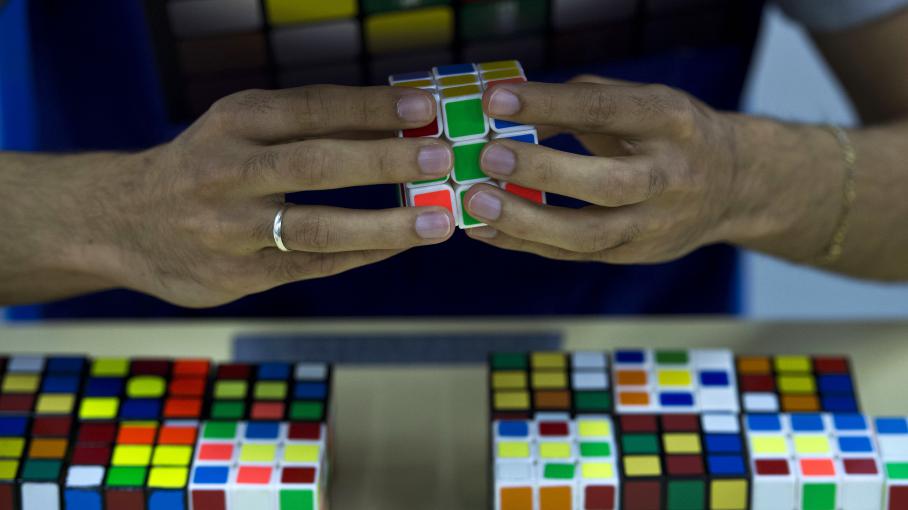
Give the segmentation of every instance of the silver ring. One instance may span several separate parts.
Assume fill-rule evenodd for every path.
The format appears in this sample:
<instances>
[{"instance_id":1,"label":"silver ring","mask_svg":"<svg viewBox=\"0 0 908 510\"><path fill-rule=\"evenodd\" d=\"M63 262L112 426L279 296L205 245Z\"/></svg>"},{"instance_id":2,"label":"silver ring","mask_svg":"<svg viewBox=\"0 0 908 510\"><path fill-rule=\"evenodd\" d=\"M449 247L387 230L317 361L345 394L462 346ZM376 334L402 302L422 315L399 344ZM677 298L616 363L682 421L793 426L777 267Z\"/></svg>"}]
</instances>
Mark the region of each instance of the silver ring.
<instances>
[{"instance_id":1,"label":"silver ring","mask_svg":"<svg viewBox=\"0 0 908 510\"><path fill-rule=\"evenodd\" d=\"M287 252L291 251L285 245L282 239L282 226L284 214L289 205L288 203L284 203L275 215L273 223L273 229L272 231L275 244L277 248L283 252Z\"/></svg>"}]
</instances>

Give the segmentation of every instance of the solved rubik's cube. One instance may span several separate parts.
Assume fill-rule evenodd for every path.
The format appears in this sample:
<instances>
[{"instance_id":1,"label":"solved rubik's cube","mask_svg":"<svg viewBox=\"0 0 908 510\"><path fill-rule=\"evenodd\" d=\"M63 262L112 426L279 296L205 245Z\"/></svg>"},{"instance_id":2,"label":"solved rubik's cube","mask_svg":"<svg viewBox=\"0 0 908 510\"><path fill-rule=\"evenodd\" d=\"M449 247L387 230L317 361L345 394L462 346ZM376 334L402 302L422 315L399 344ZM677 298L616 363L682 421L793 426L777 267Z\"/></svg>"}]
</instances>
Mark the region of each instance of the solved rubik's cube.
<instances>
[{"instance_id":1,"label":"solved rubik's cube","mask_svg":"<svg viewBox=\"0 0 908 510\"><path fill-rule=\"evenodd\" d=\"M330 394L331 368L323 363L298 363L228 364L215 367L207 360L155 360L147 359L14 356L0 361L0 509L137 510L194 510L323 508L329 467L328 403Z\"/></svg>"},{"instance_id":2,"label":"solved rubik's cube","mask_svg":"<svg viewBox=\"0 0 908 510\"><path fill-rule=\"evenodd\" d=\"M470 187L478 183L496 184L504 190L536 203L546 204L545 193L506 182L493 182L480 168L480 155L483 148L491 139L509 139L538 145L538 137L534 127L488 117L482 107L482 96L485 91L501 84L527 82L522 66L517 60L471 64L460 64L434 67L432 71L398 74L388 77L391 86L414 87L431 92L435 98L437 110L436 120L424 127L399 131L401 137L443 137L452 143L454 163L451 175L440 179L402 184L399 189L401 204L407 206L440 206L449 209L454 215L461 229L483 226L481 222L468 214L463 199Z\"/></svg>"}]
</instances>

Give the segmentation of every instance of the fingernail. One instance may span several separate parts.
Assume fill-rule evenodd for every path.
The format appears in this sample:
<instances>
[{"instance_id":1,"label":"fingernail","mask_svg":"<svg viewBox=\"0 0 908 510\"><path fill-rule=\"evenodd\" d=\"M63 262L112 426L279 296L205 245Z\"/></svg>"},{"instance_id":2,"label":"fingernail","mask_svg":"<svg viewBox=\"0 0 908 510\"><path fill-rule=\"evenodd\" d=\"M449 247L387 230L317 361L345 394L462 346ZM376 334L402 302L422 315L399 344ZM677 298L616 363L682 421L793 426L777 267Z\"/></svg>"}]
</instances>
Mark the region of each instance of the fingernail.
<instances>
[{"instance_id":1,"label":"fingernail","mask_svg":"<svg viewBox=\"0 0 908 510\"><path fill-rule=\"evenodd\" d=\"M397 107L397 113L400 118L407 122L427 124L432 118L435 112L431 101L426 95L415 93L411 93L403 96L398 100Z\"/></svg>"},{"instance_id":2,"label":"fingernail","mask_svg":"<svg viewBox=\"0 0 908 510\"><path fill-rule=\"evenodd\" d=\"M470 235L476 237L490 239L496 237L498 232L496 229L489 227L480 227L478 228L470 229L469 232Z\"/></svg>"},{"instance_id":3,"label":"fingernail","mask_svg":"<svg viewBox=\"0 0 908 510\"><path fill-rule=\"evenodd\" d=\"M473 215L488 220L497 220L501 213L501 203L499 199L490 192L479 192L472 196L468 203L468 208Z\"/></svg>"},{"instance_id":4,"label":"fingernail","mask_svg":"<svg viewBox=\"0 0 908 510\"><path fill-rule=\"evenodd\" d=\"M447 173L451 166L451 151L444 144L434 143L436 144L427 145L420 148L418 154L418 164L422 173L430 175L439 175Z\"/></svg>"},{"instance_id":5,"label":"fingernail","mask_svg":"<svg viewBox=\"0 0 908 510\"><path fill-rule=\"evenodd\" d=\"M492 94L489 100L489 113L494 116L508 116L516 114L520 109L521 105L518 96L508 90L501 87L497 87Z\"/></svg>"},{"instance_id":6,"label":"fingernail","mask_svg":"<svg viewBox=\"0 0 908 510\"><path fill-rule=\"evenodd\" d=\"M415 224L415 229L418 235L424 239L437 239L446 237L449 233L451 229L450 219L446 214L439 212L427 212L417 216Z\"/></svg>"},{"instance_id":7,"label":"fingernail","mask_svg":"<svg viewBox=\"0 0 908 510\"><path fill-rule=\"evenodd\" d=\"M492 144L482 154L481 164L482 170L503 176L509 176L513 173L516 163L516 156L513 151L499 144Z\"/></svg>"}]
</instances>

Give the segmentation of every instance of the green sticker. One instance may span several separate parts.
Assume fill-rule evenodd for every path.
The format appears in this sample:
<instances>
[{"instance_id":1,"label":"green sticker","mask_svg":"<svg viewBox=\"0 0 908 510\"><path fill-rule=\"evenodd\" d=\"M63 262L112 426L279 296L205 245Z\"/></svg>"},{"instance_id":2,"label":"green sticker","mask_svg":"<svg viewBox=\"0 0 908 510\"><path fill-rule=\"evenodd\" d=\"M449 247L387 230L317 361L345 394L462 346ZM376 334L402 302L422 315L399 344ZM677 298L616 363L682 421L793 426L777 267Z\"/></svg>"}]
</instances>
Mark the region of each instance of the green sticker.
<instances>
[{"instance_id":1,"label":"green sticker","mask_svg":"<svg viewBox=\"0 0 908 510\"><path fill-rule=\"evenodd\" d=\"M584 457L607 457L611 456L611 447L609 442L580 442L580 454Z\"/></svg>"},{"instance_id":2,"label":"green sticker","mask_svg":"<svg viewBox=\"0 0 908 510\"><path fill-rule=\"evenodd\" d=\"M826 483L822 484L805 484L803 488L802 503L803 510L836 510L836 485L832 483Z\"/></svg>"},{"instance_id":3,"label":"green sticker","mask_svg":"<svg viewBox=\"0 0 908 510\"><path fill-rule=\"evenodd\" d=\"M290 411L290 419L295 420L321 421L323 419L324 407L321 402L303 401L296 401L291 404Z\"/></svg>"},{"instance_id":4,"label":"green sticker","mask_svg":"<svg viewBox=\"0 0 908 510\"><path fill-rule=\"evenodd\" d=\"M484 223L482 221L475 218L467 212L466 207L464 200L466 193L470 190L462 190L459 197L461 214L462 218L461 218L463 226L467 227L472 226L482 225Z\"/></svg>"},{"instance_id":5,"label":"green sticker","mask_svg":"<svg viewBox=\"0 0 908 510\"><path fill-rule=\"evenodd\" d=\"M458 100L445 103L445 123L447 127L446 131L450 139L474 136L483 136L487 130L486 122L482 108L482 102L481 98L472 98L474 99Z\"/></svg>"},{"instance_id":6,"label":"green sticker","mask_svg":"<svg viewBox=\"0 0 908 510\"><path fill-rule=\"evenodd\" d=\"M234 439L237 433L237 423L232 421L209 421L205 423L203 434L204 439Z\"/></svg>"},{"instance_id":7,"label":"green sticker","mask_svg":"<svg viewBox=\"0 0 908 510\"><path fill-rule=\"evenodd\" d=\"M452 148L454 156L454 180L460 183L469 182L489 178L481 169L480 162L480 154L486 143L485 139L477 142L473 142L463 145L459 145Z\"/></svg>"},{"instance_id":8,"label":"green sticker","mask_svg":"<svg viewBox=\"0 0 908 510\"><path fill-rule=\"evenodd\" d=\"M543 476L547 479L570 480L574 478L575 468L574 464L545 464Z\"/></svg>"},{"instance_id":9,"label":"green sticker","mask_svg":"<svg viewBox=\"0 0 908 510\"><path fill-rule=\"evenodd\" d=\"M621 439L622 450L623 454L659 454L660 450L659 442L657 436L653 434L624 434Z\"/></svg>"},{"instance_id":10,"label":"green sticker","mask_svg":"<svg viewBox=\"0 0 908 510\"><path fill-rule=\"evenodd\" d=\"M55 481L59 479L62 466L62 462L58 460L34 459L27 459L22 469L21 479L29 481Z\"/></svg>"},{"instance_id":11,"label":"green sticker","mask_svg":"<svg viewBox=\"0 0 908 510\"><path fill-rule=\"evenodd\" d=\"M887 463L886 468L888 478L892 480L908 480L908 463Z\"/></svg>"},{"instance_id":12,"label":"green sticker","mask_svg":"<svg viewBox=\"0 0 908 510\"><path fill-rule=\"evenodd\" d=\"M216 401L212 403L211 412L211 417L215 419L243 419L245 412L245 403L242 401Z\"/></svg>"},{"instance_id":13,"label":"green sticker","mask_svg":"<svg viewBox=\"0 0 908 510\"><path fill-rule=\"evenodd\" d=\"M110 487L139 487L144 486L146 475L146 467L132 467L114 466L109 469L107 474L106 485Z\"/></svg>"},{"instance_id":14,"label":"green sticker","mask_svg":"<svg viewBox=\"0 0 908 510\"><path fill-rule=\"evenodd\" d=\"M701 480L669 481L667 492L667 510L701 510L706 508L705 495L705 482Z\"/></svg>"},{"instance_id":15,"label":"green sticker","mask_svg":"<svg viewBox=\"0 0 908 510\"><path fill-rule=\"evenodd\" d=\"M689 359L687 351L657 351L655 354L657 364L687 364Z\"/></svg>"},{"instance_id":16,"label":"green sticker","mask_svg":"<svg viewBox=\"0 0 908 510\"><path fill-rule=\"evenodd\" d=\"M528 365L526 356L522 354L512 353L498 353L492 355L491 362L491 366L493 370L525 370Z\"/></svg>"},{"instance_id":17,"label":"green sticker","mask_svg":"<svg viewBox=\"0 0 908 510\"><path fill-rule=\"evenodd\" d=\"M605 412L610 411L612 402L610 394L606 391L579 391L574 393L575 408L579 411L584 412Z\"/></svg>"}]
</instances>

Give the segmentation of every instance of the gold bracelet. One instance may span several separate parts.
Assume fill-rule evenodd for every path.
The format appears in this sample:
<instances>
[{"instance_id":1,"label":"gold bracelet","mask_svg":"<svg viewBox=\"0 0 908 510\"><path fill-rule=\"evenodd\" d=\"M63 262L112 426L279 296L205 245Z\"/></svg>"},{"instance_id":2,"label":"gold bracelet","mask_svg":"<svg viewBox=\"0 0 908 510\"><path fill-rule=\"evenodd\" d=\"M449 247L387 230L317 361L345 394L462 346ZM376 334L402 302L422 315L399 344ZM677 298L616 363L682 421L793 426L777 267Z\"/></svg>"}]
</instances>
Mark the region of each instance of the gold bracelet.
<instances>
[{"instance_id":1,"label":"gold bracelet","mask_svg":"<svg viewBox=\"0 0 908 510\"><path fill-rule=\"evenodd\" d=\"M836 138L842 150L845 169L845 176L844 180L842 206L835 231L820 260L822 265L830 265L836 262L841 256L843 252L843 246L847 236L850 225L851 214L856 197L856 187L855 182L857 153L847 133L840 127L836 125L828 125L827 127Z\"/></svg>"}]
</instances>

